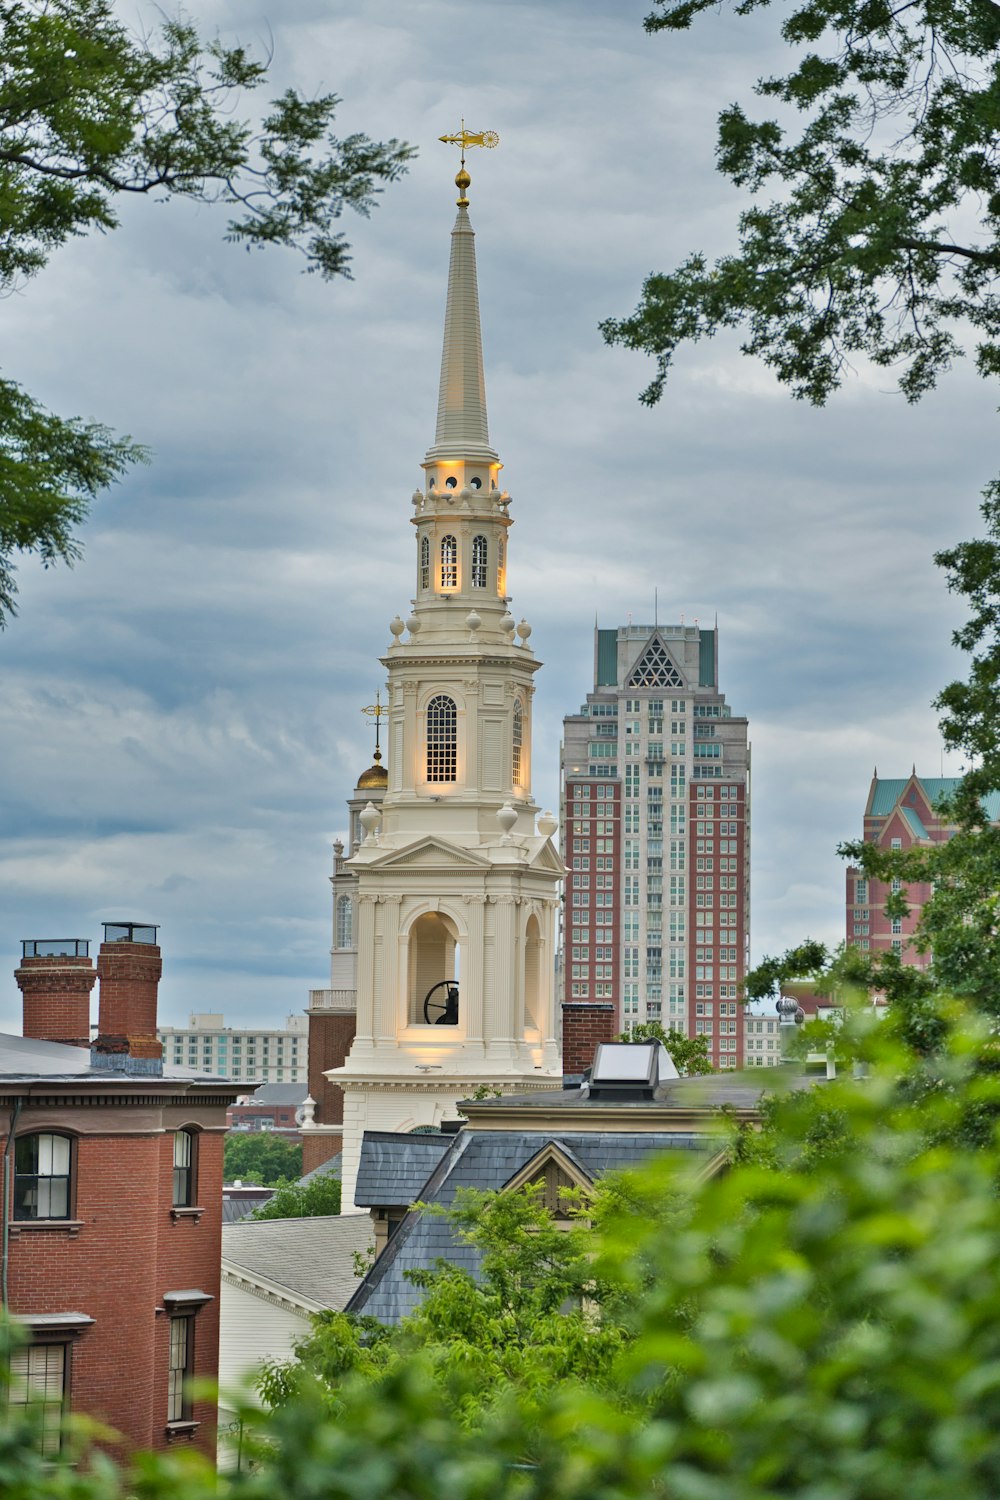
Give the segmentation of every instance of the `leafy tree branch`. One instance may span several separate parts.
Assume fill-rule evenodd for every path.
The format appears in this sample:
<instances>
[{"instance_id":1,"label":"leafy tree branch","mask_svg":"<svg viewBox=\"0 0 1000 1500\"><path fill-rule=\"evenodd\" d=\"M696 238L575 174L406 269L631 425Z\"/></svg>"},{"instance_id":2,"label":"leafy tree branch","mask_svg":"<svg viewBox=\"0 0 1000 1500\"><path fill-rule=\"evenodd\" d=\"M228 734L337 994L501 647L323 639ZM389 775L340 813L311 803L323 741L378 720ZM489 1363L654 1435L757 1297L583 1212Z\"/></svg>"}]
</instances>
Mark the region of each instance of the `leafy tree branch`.
<instances>
[{"instance_id":1,"label":"leafy tree branch","mask_svg":"<svg viewBox=\"0 0 1000 1500\"><path fill-rule=\"evenodd\" d=\"M396 139L378 143L359 133L337 138L332 129L339 98L331 92L309 98L287 89L255 123L242 116L247 98L267 81L268 63L215 39L205 41L187 19L165 17L155 35L136 36L121 24L111 0L0 0L0 295L9 294L43 269L52 253L76 236L117 228L119 197L185 198L229 210L225 237L249 250L277 244L298 251L306 268L328 279L351 276L349 245L338 224L346 208L367 217L384 187L405 173L414 149ZM140 445L115 437L98 423L62 418L46 411L13 381L0 382L0 627L14 611L16 556L32 552L45 562L72 562L81 554L76 532L96 495L146 456Z\"/></svg>"},{"instance_id":2,"label":"leafy tree branch","mask_svg":"<svg viewBox=\"0 0 1000 1500\"><path fill-rule=\"evenodd\" d=\"M883 0L806 0L785 17L779 29L796 62L788 73L756 80L755 94L779 106L779 117L753 118L739 102L719 115L717 161L720 172L754 199L738 220L739 250L712 262L701 251L688 257L674 272L649 276L634 314L602 324L606 340L653 355L657 372L641 397L649 405L660 399L678 347L730 327L745 330L744 352L760 357L797 396L821 405L836 388L855 357L895 369L906 399L918 400L961 353L965 329L973 329L978 367L985 376L1000 372L1000 151L1000 8L989 0L921 0L895 7ZM715 11L714 0L658 0L645 25L650 33L686 31L705 11ZM738 17L764 7L770 0L743 0L732 7Z\"/></svg>"}]
</instances>

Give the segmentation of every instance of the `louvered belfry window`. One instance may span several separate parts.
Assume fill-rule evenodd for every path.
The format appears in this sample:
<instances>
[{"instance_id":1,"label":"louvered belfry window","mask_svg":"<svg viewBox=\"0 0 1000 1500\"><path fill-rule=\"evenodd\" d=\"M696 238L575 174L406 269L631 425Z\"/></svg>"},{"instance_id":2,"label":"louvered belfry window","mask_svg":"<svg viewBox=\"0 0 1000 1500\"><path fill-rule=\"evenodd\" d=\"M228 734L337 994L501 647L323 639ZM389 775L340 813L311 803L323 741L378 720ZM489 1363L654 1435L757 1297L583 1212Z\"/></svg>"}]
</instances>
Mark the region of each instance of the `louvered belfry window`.
<instances>
[{"instance_id":1,"label":"louvered belfry window","mask_svg":"<svg viewBox=\"0 0 1000 1500\"><path fill-rule=\"evenodd\" d=\"M523 734L523 711L521 702L519 698L514 702L513 715L512 744L512 781L514 786L519 786L521 782Z\"/></svg>"},{"instance_id":2,"label":"louvered belfry window","mask_svg":"<svg viewBox=\"0 0 1000 1500\"><path fill-rule=\"evenodd\" d=\"M487 581L487 537L478 534L473 540L472 557L472 582L474 588L485 588Z\"/></svg>"},{"instance_id":3,"label":"louvered belfry window","mask_svg":"<svg viewBox=\"0 0 1000 1500\"><path fill-rule=\"evenodd\" d=\"M455 701L446 695L436 695L430 702L427 709L426 754L427 781L435 783L452 783L457 779L457 713Z\"/></svg>"},{"instance_id":4,"label":"louvered belfry window","mask_svg":"<svg viewBox=\"0 0 1000 1500\"><path fill-rule=\"evenodd\" d=\"M442 538L440 548L440 586L443 590L456 588L458 583L458 553L456 537L449 534Z\"/></svg>"}]
</instances>

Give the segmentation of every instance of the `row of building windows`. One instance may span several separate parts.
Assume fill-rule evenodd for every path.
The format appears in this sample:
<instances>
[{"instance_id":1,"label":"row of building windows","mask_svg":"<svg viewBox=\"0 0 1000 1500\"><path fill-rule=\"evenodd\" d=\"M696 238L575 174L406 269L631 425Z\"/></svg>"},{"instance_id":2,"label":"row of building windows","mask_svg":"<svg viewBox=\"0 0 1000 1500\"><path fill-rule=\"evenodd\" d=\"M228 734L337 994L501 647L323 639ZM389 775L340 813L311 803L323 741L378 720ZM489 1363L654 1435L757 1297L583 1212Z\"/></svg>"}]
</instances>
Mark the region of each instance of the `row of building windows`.
<instances>
[{"instance_id":1,"label":"row of building windows","mask_svg":"<svg viewBox=\"0 0 1000 1500\"><path fill-rule=\"evenodd\" d=\"M38 1448L45 1459L56 1459L63 1448L69 1399L71 1347L68 1343L52 1341L17 1349L9 1357L9 1380L5 1394L6 1405L15 1408L30 1409ZM191 1421L193 1410L191 1384L194 1373L194 1315L170 1317L166 1420L168 1425Z\"/></svg>"},{"instance_id":2,"label":"row of building windows","mask_svg":"<svg viewBox=\"0 0 1000 1500\"><path fill-rule=\"evenodd\" d=\"M53 1133L41 1132L17 1137L14 1146L14 1168L12 1218L17 1221L52 1220L69 1220L73 1211L74 1142L72 1137ZM192 1207L195 1201L196 1181L196 1132L184 1129L173 1134L172 1203L173 1207Z\"/></svg>"},{"instance_id":3,"label":"row of building windows","mask_svg":"<svg viewBox=\"0 0 1000 1500\"><path fill-rule=\"evenodd\" d=\"M438 559L438 586L443 591L455 591L459 585L459 551L457 538L449 533L440 539ZM476 535L472 540L471 579L473 589L486 589L488 580L488 538L483 535ZM420 586L424 591L431 587L431 545L429 537L425 535L420 539ZM497 545L496 592L502 595L504 590L504 544L501 539Z\"/></svg>"},{"instance_id":4,"label":"row of building windows","mask_svg":"<svg viewBox=\"0 0 1000 1500\"><path fill-rule=\"evenodd\" d=\"M189 1062L197 1062L199 1051L204 1061L210 1062L216 1059L221 1063L226 1061L230 1055L238 1061L244 1054L244 1041L238 1038L229 1043L226 1039L220 1042L191 1040L187 1043L186 1053ZM271 1037L260 1039L260 1053L262 1058L276 1059L280 1063L286 1059L293 1065L298 1059L297 1041ZM175 1038L173 1051L174 1063L182 1063L185 1055L184 1042ZM251 1037L245 1044L245 1055L252 1060L257 1054L256 1038Z\"/></svg>"}]
</instances>

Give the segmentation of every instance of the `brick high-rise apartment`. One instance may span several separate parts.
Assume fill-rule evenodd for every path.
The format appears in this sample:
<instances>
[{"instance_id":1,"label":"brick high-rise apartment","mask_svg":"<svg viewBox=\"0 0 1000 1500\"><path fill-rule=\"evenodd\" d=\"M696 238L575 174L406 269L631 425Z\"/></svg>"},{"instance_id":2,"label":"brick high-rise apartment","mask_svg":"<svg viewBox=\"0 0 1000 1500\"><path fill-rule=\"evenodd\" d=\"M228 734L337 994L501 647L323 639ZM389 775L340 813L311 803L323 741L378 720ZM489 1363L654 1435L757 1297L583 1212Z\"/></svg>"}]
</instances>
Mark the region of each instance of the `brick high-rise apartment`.
<instances>
[{"instance_id":1,"label":"brick high-rise apartment","mask_svg":"<svg viewBox=\"0 0 1000 1500\"><path fill-rule=\"evenodd\" d=\"M646 1019L709 1038L712 1062L723 1069L741 1065L744 1048L739 983L745 973L749 922L749 756L746 717L734 717L718 685L717 630L682 624L595 629L595 686L579 713L565 717L562 754L563 854L568 869L563 932L564 1003L615 1002L623 1028Z\"/></svg>"}]
</instances>

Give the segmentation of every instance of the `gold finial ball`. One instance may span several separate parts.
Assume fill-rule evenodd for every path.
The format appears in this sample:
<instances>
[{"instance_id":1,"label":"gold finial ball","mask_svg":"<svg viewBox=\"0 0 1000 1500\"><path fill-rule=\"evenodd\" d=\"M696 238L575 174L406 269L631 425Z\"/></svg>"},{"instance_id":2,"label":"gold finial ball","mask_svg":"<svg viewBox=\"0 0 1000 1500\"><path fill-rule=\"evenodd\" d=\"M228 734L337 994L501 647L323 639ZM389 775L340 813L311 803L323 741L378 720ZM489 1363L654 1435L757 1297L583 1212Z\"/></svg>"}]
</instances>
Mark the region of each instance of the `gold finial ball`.
<instances>
[{"instance_id":1,"label":"gold finial ball","mask_svg":"<svg viewBox=\"0 0 1000 1500\"><path fill-rule=\"evenodd\" d=\"M463 192L471 185L471 178L468 172L463 167L456 176L455 181L456 186Z\"/></svg>"}]
</instances>

